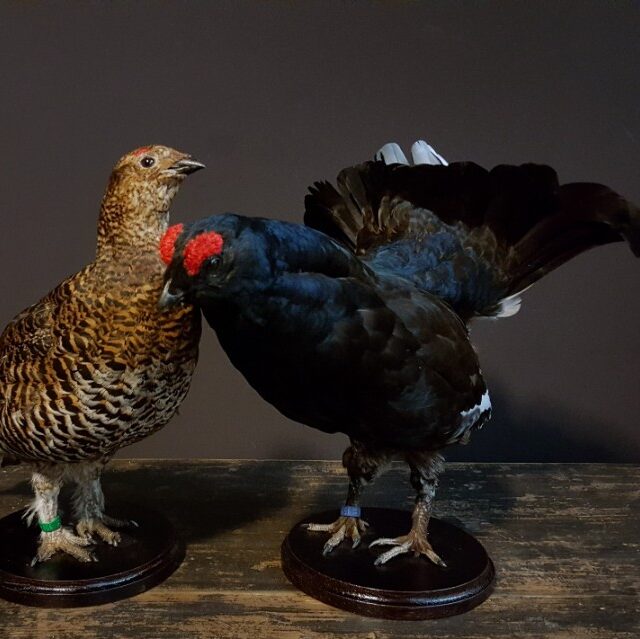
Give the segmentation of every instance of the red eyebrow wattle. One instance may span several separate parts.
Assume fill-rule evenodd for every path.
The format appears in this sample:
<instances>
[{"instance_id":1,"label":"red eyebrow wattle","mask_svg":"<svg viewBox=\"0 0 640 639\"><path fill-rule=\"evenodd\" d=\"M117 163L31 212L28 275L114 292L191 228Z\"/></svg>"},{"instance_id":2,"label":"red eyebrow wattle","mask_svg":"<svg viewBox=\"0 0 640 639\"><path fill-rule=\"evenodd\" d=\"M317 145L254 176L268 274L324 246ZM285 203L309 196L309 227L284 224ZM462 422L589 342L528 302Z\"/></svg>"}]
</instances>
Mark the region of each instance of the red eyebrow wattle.
<instances>
[{"instance_id":1,"label":"red eyebrow wattle","mask_svg":"<svg viewBox=\"0 0 640 639\"><path fill-rule=\"evenodd\" d=\"M189 240L185 247L183 265L188 275L193 276L199 272L205 260L221 253L223 248L224 241L221 235L213 231L209 232L203 233Z\"/></svg>"},{"instance_id":2,"label":"red eyebrow wattle","mask_svg":"<svg viewBox=\"0 0 640 639\"><path fill-rule=\"evenodd\" d=\"M131 154L134 156L138 156L143 154L151 150L152 146L144 146L134 150Z\"/></svg>"},{"instance_id":3,"label":"red eyebrow wattle","mask_svg":"<svg viewBox=\"0 0 640 639\"><path fill-rule=\"evenodd\" d=\"M175 249L175 243L180 234L183 232L184 225L180 223L170 226L160 240L159 248L160 256L163 262L168 266L172 261Z\"/></svg>"}]
</instances>

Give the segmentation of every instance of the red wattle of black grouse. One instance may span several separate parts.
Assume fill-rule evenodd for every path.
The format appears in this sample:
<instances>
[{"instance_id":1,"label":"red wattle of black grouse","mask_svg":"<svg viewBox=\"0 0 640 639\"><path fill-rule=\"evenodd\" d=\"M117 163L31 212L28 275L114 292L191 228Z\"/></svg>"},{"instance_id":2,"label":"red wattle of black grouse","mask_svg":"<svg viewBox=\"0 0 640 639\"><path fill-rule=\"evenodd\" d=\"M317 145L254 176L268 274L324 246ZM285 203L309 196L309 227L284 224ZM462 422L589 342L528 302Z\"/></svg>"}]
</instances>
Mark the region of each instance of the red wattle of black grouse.
<instances>
[{"instance_id":1,"label":"red wattle of black grouse","mask_svg":"<svg viewBox=\"0 0 640 639\"><path fill-rule=\"evenodd\" d=\"M427 538L427 528L442 460L440 453L447 445L464 442L490 418L491 405L477 357L468 337L467 324L474 316L510 316L519 310L519 295L541 277L579 253L597 245L624 240L640 256L640 210L603 185L586 183L560 185L553 169L542 165L500 166L488 171L469 161L449 165L423 141L412 146L415 165L409 167L398 145L385 145L378 160L343 170L334 186L317 182L306 199L305 225L229 214L214 216L170 231L164 243L169 263L161 305L187 301L199 305L229 357L259 394L287 417L326 432L344 432L352 440L342 459L350 477L347 498L338 520L327 526L310 524L308 529L330 533L324 552L329 552L348 537L355 547L366 524L360 517L359 499L362 489L391 458L401 458L409 465L416 498L411 531L396 539L379 539L374 544L391 546L375 560L379 564L410 550L443 565Z\"/></svg>"}]
</instances>

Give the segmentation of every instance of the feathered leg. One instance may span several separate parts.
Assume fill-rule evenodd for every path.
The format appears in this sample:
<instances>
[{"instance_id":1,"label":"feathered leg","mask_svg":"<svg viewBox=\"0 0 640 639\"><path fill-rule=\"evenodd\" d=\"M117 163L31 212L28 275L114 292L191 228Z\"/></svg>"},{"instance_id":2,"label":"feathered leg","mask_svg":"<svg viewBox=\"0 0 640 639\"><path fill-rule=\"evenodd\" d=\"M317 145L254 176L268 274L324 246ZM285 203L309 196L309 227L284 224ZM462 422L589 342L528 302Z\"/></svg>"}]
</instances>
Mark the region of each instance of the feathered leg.
<instances>
[{"instance_id":1,"label":"feathered leg","mask_svg":"<svg viewBox=\"0 0 640 639\"><path fill-rule=\"evenodd\" d=\"M353 549L360 545L361 535L369 524L360 518L360 495L365 484L373 480L385 460L384 456L377 454L358 442L352 440L350 447L346 449L343 455L343 465L347 470L349 477L349 483L347 497L339 518L331 524L306 524L307 530L315 532L329 532L331 536L324 545L323 554L327 555L345 539L351 539Z\"/></svg>"},{"instance_id":2,"label":"feathered leg","mask_svg":"<svg viewBox=\"0 0 640 639\"><path fill-rule=\"evenodd\" d=\"M79 536L89 540L93 539L94 535L110 545L117 546L121 540L121 535L108 527L120 528L135 524L135 522L112 518L105 514L105 502L101 484L101 474L107 460L98 462L81 463L74 466L71 472L76 483L76 487L73 497L73 508L76 521L76 530Z\"/></svg>"},{"instance_id":3,"label":"feathered leg","mask_svg":"<svg viewBox=\"0 0 640 639\"><path fill-rule=\"evenodd\" d=\"M412 527L408 534L397 538L380 538L371 543L370 547L378 545L390 545L394 547L379 556L375 561L375 565L382 565L394 557L405 553L412 552L417 556L424 555L434 563L442 567L446 567L445 562L436 554L428 540L428 525L431 514L439 474L443 466L443 459L439 454L430 453L422 455L411 454L406 458L411 470L410 482L416 491L416 501L412 516Z\"/></svg>"},{"instance_id":4,"label":"feathered leg","mask_svg":"<svg viewBox=\"0 0 640 639\"><path fill-rule=\"evenodd\" d=\"M90 542L83 538L76 536L67 528L62 527L58 510L58 498L65 470L62 466L43 465L37 467L32 476L32 484L35 494L35 499L27 514L27 520L30 524L36 516L41 530L41 535L37 553L33 560L32 564L46 561L58 552L65 552L80 561L86 562L96 560L91 552L85 548Z\"/></svg>"}]
</instances>

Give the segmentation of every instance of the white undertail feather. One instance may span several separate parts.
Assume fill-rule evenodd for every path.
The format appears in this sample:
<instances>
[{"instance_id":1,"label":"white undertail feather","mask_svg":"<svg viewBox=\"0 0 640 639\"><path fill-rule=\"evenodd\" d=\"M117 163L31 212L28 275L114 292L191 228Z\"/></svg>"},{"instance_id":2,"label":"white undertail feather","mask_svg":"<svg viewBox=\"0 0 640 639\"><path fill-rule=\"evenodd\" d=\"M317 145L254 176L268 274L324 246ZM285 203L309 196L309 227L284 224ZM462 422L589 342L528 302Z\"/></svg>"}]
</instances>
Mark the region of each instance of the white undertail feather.
<instances>
[{"instance_id":1,"label":"white undertail feather","mask_svg":"<svg viewBox=\"0 0 640 639\"><path fill-rule=\"evenodd\" d=\"M409 163L407 159L399 145L395 143L387 143L376 153L375 158L377 160L383 160L385 164L401 164L408 165Z\"/></svg>"},{"instance_id":2,"label":"white undertail feather","mask_svg":"<svg viewBox=\"0 0 640 639\"><path fill-rule=\"evenodd\" d=\"M499 318L510 317L518 313L521 307L522 300L519 292L500 301L497 312L491 316L495 318Z\"/></svg>"},{"instance_id":3,"label":"white undertail feather","mask_svg":"<svg viewBox=\"0 0 640 639\"><path fill-rule=\"evenodd\" d=\"M500 306L498 307L498 311L493 317L510 317L518 312L522 303L522 299L519 294L517 295L513 295L510 297L506 297L502 300L500 300Z\"/></svg>"},{"instance_id":4,"label":"white undertail feather","mask_svg":"<svg viewBox=\"0 0 640 639\"><path fill-rule=\"evenodd\" d=\"M423 140L418 140L412 145L411 150L414 165L424 164L435 165L448 165L448 163L441 155L437 153L433 147Z\"/></svg>"},{"instance_id":5,"label":"white undertail feather","mask_svg":"<svg viewBox=\"0 0 640 639\"><path fill-rule=\"evenodd\" d=\"M521 307L522 301L521 296L534 284L529 284L527 287L511 295L500 300L498 308L496 312L489 316L483 316L493 319L508 317L510 317L518 313Z\"/></svg>"},{"instance_id":6,"label":"white undertail feather","mask_svg":"<svg viewBox=\"0 0 640 639\"><path fill-rule=\"evenodd\" d=\"M448 163L433 147L423 140L418 140L412 145L411 150L412 159L414 165L428 164L429 165L448 165ZM375 155L375 159L384 161L387 164L400 164L406 165L410 164L398 143L386 143Z\"/></svg>"}]
</instances>

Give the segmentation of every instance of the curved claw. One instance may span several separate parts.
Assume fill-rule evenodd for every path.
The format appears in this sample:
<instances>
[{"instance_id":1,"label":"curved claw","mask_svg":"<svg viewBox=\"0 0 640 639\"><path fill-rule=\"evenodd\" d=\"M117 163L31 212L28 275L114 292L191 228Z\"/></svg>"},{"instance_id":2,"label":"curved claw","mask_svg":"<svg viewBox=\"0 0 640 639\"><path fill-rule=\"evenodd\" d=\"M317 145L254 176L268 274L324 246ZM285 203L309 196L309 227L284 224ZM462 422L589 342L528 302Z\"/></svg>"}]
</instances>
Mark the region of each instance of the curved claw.
<instances>
[{"instance_id":1,"label":"curved claw","mask_svg":"<svg viewBox=\"0 0 640 639\"><path fill-rule=\"evenodd\" d=\"M324 557L329 554L345 539L346 533L346 529L343 525L336 533L330 537L324 545L322 553Z\"/></svg>"},{"instance_id":2,"label":"curved claw","mask_svg":"<svg viewBox=\"0 0 640 639\"><path fill-rule=\"evenodd\" d=\"M352 549L358 547L361 542L361 533L365 531L368 526L367 522L359 518L340 516L335 522L328 524L318 524L310 523L304 525L307 530L314 532L327 532L332 534L323 547L322 555L326 556L332 552L335 548L347 538L352 541Z\"/></svg>"},{"instance_id":3,"label":"curved claw","mask_svg":"<svg viewBox=\"0 0 640 639\"><path fill-rule=\"evenodd\" d=\"M379 555L375 560L374 565L379 566L384 564L395 557L412 551L417 556L423 555L435 564L442 568L447 568L446 563L437 555L424 535L413 530L407 535L396 538L380 538L372 542L369 546L370 548L379 545L389 545L394 547Z\"/></svg>"},{"instance_id":4,"label":"curved claw","mask_svg":"<svg viewBox=\"0 0 640 639\"><path fill-rule=\"evenodd\" d=\"M369 546L370 548L379 545L395 545L393 546L400 545L399 538L378 538L370 543Z\"/></svg>"},{"instance_id":5,"label":"curved claw","mask_svg":"<svg viewBox=\"0 0 640 639\"><path fill-rule=\"evenodd\" d=\"M53 532L47 533L42 533L37 553L30 564L34 567L37 563L47 561L57 553L60 552L67 554L82 562L88 562L97 561L96 556L90 551L85 548L93 543L87 538L75 535L69 530L65 528L61 528Z\"/></svg>"},{"instance_id":6,"label":"curved claw","mask_svg":"<svg viewBox=\"0 0 640 639\"><path fill-rule=\"evenodd\" d=\"M401 554L409 552L410 548L409 542L405 542L407 543L398 545L383 553L377 557L374 563L375 566L380 566L387 562L391 559Z\"/></svg>"},{"instance_id":7,"label":"curved claw","mask_svg":"<svg viewBox=\"0 0 640 639\"><path fill-rule=\"evenodd\" d=\"M96 537L108 544L117 547L121 540L121 535L117 532L113 531L105 525L104 520L94 519L85 519L78 522L76 526L76 530L79 537L91 541Z\"/></svg>"}]
</instances>

